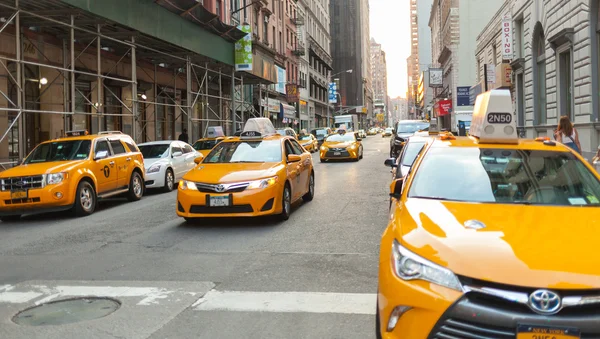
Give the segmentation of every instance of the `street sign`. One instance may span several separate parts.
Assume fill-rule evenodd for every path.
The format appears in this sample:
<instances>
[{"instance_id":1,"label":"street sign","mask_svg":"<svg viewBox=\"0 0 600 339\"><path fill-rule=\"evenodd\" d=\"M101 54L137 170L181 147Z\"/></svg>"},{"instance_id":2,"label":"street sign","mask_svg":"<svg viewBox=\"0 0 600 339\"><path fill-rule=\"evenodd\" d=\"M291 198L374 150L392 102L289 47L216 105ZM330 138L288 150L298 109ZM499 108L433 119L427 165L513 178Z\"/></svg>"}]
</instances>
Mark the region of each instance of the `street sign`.
<instances>
[{"instance_id":1,"label":"street sign","mask_svg":"<svg viewBox=\"0 0 600 339\"><path fill-rule=\"evenodd\" d=\"M329 103L337 103L337 86L335 82L333 82L329 84L329 91L328 89L329 97Z\"/></svg>"}]
</instances>

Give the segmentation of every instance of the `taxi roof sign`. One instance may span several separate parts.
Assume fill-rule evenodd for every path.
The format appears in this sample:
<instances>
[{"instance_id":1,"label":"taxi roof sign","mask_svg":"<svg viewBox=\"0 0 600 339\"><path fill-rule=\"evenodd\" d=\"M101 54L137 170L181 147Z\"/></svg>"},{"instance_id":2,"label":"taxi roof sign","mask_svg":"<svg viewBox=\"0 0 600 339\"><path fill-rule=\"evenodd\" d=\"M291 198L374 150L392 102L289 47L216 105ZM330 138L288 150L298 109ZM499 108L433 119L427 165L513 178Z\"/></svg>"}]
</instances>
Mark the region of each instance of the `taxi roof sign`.
<instances>
[{"instance_id":1,"label":"taxi roof sign","mask_svg":"<svg viewBox=\"0 0 600 339\"><path fill-rule=\"evenodd\" d=\"M67 137L84 136L88 135L88 131L86 130L76 130L72 131L68 131L65 133Z\"/></svg>"},{"instance_id":2,"label":"taxi roof sign","mask_svg":"<svg viewBox=\"0 0 600 339\"><path fill-rule=\"evenodd\" d=\"M245 132L255 132L255 135L259 136L272 135L278 133L269 118L249 118L244 127L242 135L249 136L250 133Z\"/></svg>"},{"instance_id":3,"label":"taxi roof sign","mask_svg":"<svg viewBox=\"0 0 600 339\"><path fill-rule=\"evenodd\" d=\"M222 127L220 126L211 126L207 128L207 138L211 138L224 137L225 135Z\"/></svg>"},{"instance_id":4,"label":"taxi roof sign","mask_svg":"<svg viewBox=\"0 0 600 339\"><path fill-rule=\"evenodd\" d=\"M474 108L471 126L469 134L478 139L480 143L497 143L514 144L518 143L518 136L516 128L516 124L513 117L513 109L511 95L510 91L505 89L496 89L478 95Z\"/></svg>"}]
</instances>

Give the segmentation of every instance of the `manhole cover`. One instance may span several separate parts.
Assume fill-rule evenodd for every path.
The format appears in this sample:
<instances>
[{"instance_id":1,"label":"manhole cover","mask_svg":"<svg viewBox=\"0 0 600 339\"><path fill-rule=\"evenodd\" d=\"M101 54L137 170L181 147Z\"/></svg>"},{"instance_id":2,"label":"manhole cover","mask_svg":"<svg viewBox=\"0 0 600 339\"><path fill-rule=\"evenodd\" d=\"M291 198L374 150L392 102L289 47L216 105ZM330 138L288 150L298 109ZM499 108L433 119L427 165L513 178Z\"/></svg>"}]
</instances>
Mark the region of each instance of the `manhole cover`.
<instances>
[{"instance_id":1,"label":"manhole cover","mask_svg":"<svg viewBox=\"0 0 600 339\"><path fill-rule=\"evenodd\" d=\"M101 318L106 316L116 311L121 305L118 301L106 298L79 298L56 301L36 306L22 311L14 316L13 320L16 324L31 326L60 325Z\"/></svg>"}]
</instances>

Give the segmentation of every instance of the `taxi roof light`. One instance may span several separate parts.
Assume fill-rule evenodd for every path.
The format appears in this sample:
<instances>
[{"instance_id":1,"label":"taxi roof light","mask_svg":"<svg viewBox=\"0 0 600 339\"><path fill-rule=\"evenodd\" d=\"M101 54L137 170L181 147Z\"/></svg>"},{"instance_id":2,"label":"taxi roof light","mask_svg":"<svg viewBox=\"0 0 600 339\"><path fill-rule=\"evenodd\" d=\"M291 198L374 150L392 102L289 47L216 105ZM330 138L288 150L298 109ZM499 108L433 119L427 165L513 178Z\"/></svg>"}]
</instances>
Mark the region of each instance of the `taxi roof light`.
<instances>
[{"instance_id":1,"label":"taxi roof light","mask_svg":"<svg viewBox=\"0 0 600 339\"><path fill-rule=\"evenodd\" d=\"M207 128L207 138L214 138L223 137L226 135L225 134L222 127L220 126L211 126Z\"/></svg>"},{"instance_id":2,"label":"taxi roof light","mask_svg":"<svg viewBox=\"0 0 600 339\"><path fill-rule=\"evenodd\" d=\"M510 91L505 89L496 89L478 95L474 108L472 121L469 134L477 139L481 143L518 144L518 136L515 121L513 117L513 111L511 95Z\"/></svg>"},{"instance_id":3,"label":"taxi roof light","mask_svg":"<svg viewBox=\"0 0 600 339\"><path fill-rule=\"evenodd\" d=\"M72 131L67 131L66 134L67 137L82 136L86 136L89 134L87 130L76 130Z\"/></svg>"},{"instance_id":4,"label":"taxi roof light","mask_svg":"<svg viewBox=\"0 0 600 339\"><path fill-rule=\"evenodd\" d=\"M278 133L269 118L249 118L244 127L243 131L240 135L241 138L261 138L268 135L273 135Z\"/></svg>"}]
</instances>

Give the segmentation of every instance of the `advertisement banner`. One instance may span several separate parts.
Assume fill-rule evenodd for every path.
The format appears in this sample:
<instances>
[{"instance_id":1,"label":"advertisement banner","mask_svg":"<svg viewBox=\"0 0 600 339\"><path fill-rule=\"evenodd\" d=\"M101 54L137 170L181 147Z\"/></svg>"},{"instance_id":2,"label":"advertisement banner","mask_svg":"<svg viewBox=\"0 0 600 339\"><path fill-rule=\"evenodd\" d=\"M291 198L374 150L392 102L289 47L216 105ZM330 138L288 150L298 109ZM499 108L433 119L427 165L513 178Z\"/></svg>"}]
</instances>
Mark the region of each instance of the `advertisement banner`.
<instances>
[{"instance_id":1,"label":"advertisement banner","mask_svg":"<svg viewBox=\"0 0 600 339\"><path fill-rule=\"evenodd\" d=\"M253 69L252 39L251 30L251 25L239 25L237 28L246 33L245 37L241 39L235 43L235 52L234 56L235 62L235 71L252 71Z\"/></svg>"},{"instance_id":2,"label":"advertisement banner","mask_svg":"<svg viewBox=\"0 0 600 339\"><path fill-rule=\"evenodd\" d=\"M441 68L430 68L429 71L429 77L430 75L429 82L429 87L436 88L443 87L443 69Z\"/></svg>"},{"instance_id":3,"label":"advertisement banner","mask_svg":"<svg viewBox=\"0 0 600 339\"><path fill-rule=\"evenodd\" d=\"M276 65L275 65L277 72L277 82L275 86L276 91L282 94L286 94L286 81L287 83L286 76L286 70Z\"/></svg>"},{"instance_id":4,"label":"advertisement banner","mask_svg":"<svg viewBox=\"0 0 600 339\"><path fill-rule=\"evenodd\" d=\"M440 117L443 116L450 114L452 111L452 100L440 100L434 105L434 109L437 114L436 115Z\"/></svg>"},{"instance_id":5,"label":"advertisement banner","mask_svg":"<svg viewBox=\"0 0 600 339\"><path fill-rule=\"evenodd\" d=\"M457 87L457 106L470 106L470 87L466 86L461 86Z\"/></svg>"},{"instance_id":6,"label":"advertisement banner","mask_svg":"<svg viewBox=\"0 0 600 339\"><path fill-rule=\"evenodd\" d=\"M299 101L299 96L298 85L294 84L288 84L286 85L287 97L287 101L290 102L295 102Z\"/></svg>"},{"instance_id":7,"label":"advertisement banner","mask_svg":"<svg viewBox=\"0 0 600 339\"><path fill-rule=\"evenodd\" d=\"M329 103L335 104L336 102L337 104L337 86L335 82L333 82L329 84L328 94L329 98Z\"/></svg>"},{"instance_id":8,"label":"advertisement banner","mask_svg":"<svg viewBox=\"0 0 600 339\"><path fill-rule=\"evenodd\" d=\"M514 53L513 37L512 24L512 20L511 15L508 13L503 16L501 25L502 35L502 50L503 60L512 60Z\"/></svg>"}]
</instances>

